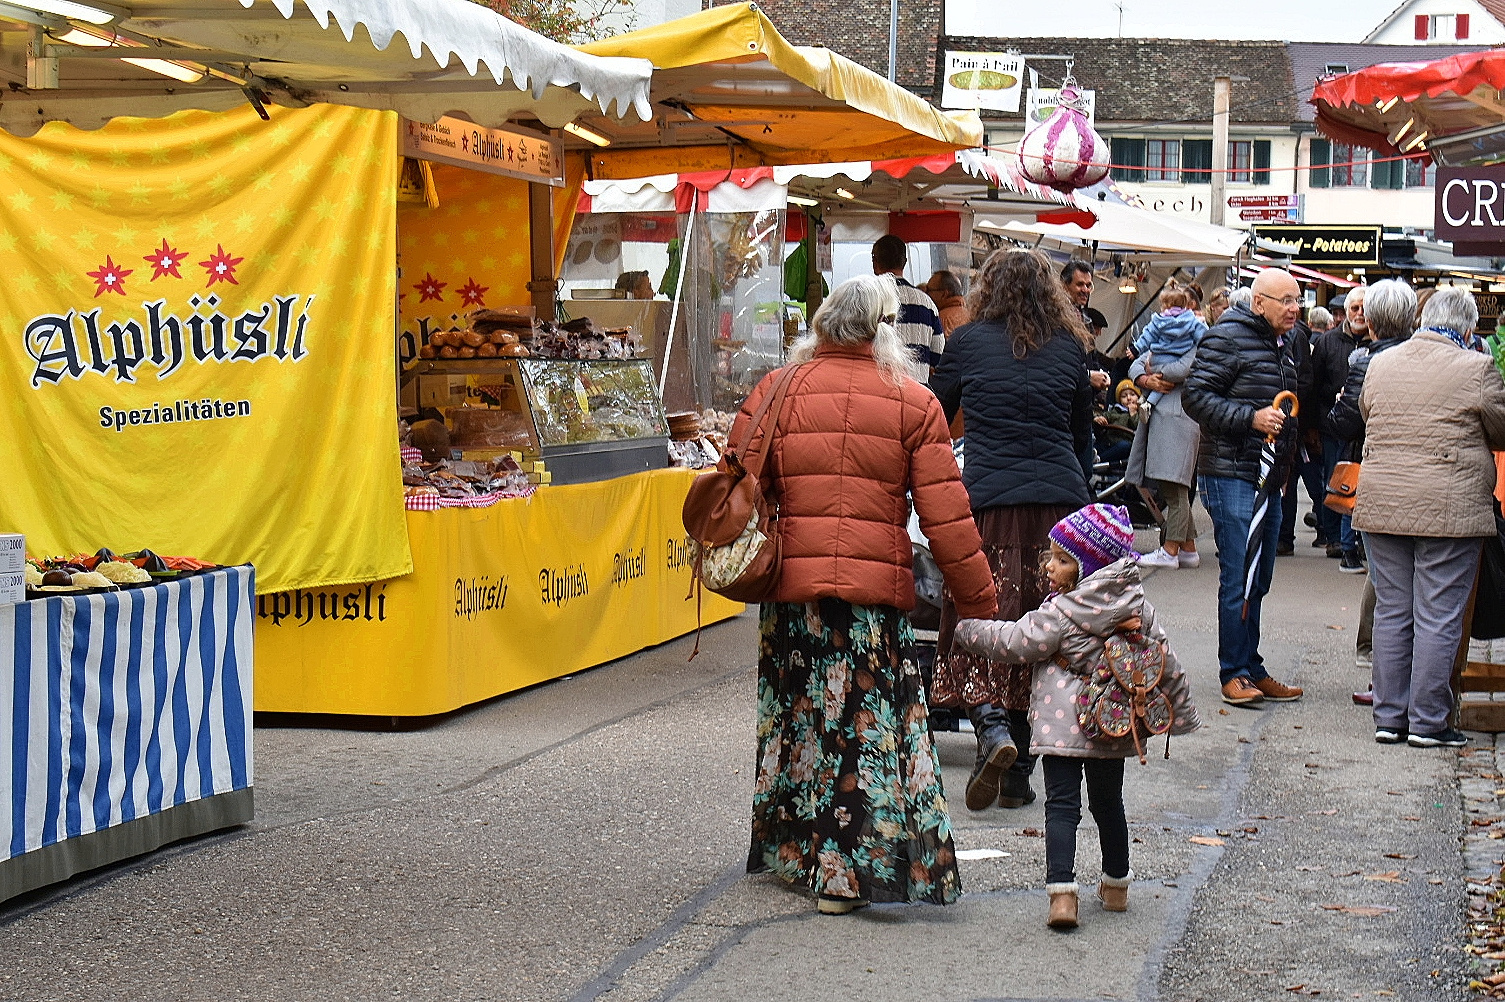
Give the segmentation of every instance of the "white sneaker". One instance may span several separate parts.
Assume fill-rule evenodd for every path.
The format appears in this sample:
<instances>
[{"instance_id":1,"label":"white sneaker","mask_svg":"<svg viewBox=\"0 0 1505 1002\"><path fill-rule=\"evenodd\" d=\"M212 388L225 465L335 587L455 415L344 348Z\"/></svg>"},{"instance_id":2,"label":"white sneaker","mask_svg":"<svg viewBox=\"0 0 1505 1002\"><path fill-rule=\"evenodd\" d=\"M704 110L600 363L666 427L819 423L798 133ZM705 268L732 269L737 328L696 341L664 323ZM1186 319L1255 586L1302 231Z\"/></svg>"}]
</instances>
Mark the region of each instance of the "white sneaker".
<instances>
[{"instance_id":1,"label":"white sneaker","mask_svg":"<svg viewBox=\"0 0 1505 1002\"><path fill-rule=\"evenodd\" d=\"M1181 565L1178 556L1172 555L1167 552L1161 547L1150 553L1140 556L1138 563L1142 567L1154 568L1175 569Z\"/></svg>"},{"instance_id":2,"label":"white sneaker","mask_svg":"<svg viewBox=\"0 0 1505 1002\"><path fill-rule=\"evenodd\" d=\"M1180 568L1188 569L1200 567L1200 554L1196 551L1181 550L1177 557Z\"/></svg>"}]
</instances>

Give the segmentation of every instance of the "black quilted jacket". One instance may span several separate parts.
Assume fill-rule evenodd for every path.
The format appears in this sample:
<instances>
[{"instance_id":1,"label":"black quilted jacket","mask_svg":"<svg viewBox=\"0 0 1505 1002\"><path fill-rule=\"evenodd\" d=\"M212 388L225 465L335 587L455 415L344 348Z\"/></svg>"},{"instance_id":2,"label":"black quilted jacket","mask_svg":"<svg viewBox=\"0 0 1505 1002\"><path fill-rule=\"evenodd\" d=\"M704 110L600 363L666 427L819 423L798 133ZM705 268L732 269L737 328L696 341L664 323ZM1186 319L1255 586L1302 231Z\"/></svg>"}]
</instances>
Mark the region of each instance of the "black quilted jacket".
<instances>
[{"instance_id":1,"label":"black quilted jacket","mask_svg":"<svg viewBox=\"0 0 1505 1002\"><path fill-rule=\"evenodd\" d=\"M950 421L961 408L965 418L966 458L962 474L974 512L999 505L1043 505L1082 506L1090 500L1079 453L1090 445L1092 428L1091 388L1082 344L1063 330L1026 358L1015 359L1006 325L980 321L960 327L952 335L929 382Z\"/></svg>"},{"instance_id":2,"label":"black quilted jacket","mask_svg":"<svg viewBox=\"0 0 1505 1002\"><path fill-rule=\"evenodd\" d=\"M1263 318L1237 305L1224 313L1219 323L1208 331L1198 349L1196 362L1184 386L1183 407L1202 429L1198 474L1258 481L1263 436L1252 428L1254 412L1270 405L1278 392L1298 390L1298 373L1288 338L1278 335ZM1272 477L1282 477L1292 454L1299 423L1289 421L1276 448L1276 466Z\"/></svg>"}]
</instances>

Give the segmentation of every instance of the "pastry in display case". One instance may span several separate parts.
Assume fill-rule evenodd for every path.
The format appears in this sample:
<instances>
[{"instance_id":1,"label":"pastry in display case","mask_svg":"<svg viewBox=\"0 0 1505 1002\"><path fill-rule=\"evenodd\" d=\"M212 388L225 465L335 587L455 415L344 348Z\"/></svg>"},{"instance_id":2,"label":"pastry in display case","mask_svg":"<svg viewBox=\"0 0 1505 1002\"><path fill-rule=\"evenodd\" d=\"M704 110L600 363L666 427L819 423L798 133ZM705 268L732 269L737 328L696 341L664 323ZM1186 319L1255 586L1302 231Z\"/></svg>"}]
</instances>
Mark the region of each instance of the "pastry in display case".
<instances>
[{"instance_id":1,"label":"pastry in display case","mask_svg":"<svg viewBox=\"0 0 1505 1002\"><path fill-rule=\"evenodd\" d=\"M420 359L404 373L404 384L415 384L417 407L442 412L451 434L451 445L467 460L484 460L494 453L514 452L545 461L555 484L600 480L667 465L669 432L648 359L564 359L504 357L481 359Z\"/></svg>"}]
</instances>

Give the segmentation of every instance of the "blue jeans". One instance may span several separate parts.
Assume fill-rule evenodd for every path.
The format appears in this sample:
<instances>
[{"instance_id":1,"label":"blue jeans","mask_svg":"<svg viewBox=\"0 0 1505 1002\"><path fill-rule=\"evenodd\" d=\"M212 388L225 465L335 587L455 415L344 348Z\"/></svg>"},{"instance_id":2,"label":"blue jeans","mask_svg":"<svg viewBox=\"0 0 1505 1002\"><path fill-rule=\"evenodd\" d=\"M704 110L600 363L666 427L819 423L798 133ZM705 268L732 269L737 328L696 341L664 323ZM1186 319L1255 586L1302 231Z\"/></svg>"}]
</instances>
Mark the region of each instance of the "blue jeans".
<instances>
[{"instance_id":1,"label":"blue jeans","mask_svg":"<svg viewBox=\"0 0 1505 1002\"><path fill-rule=\"evenodd\" d=\"M1321 510L1323 533L1329 543L1338 542L1344 554L1357 554L1358 538L1352 527L1351 516L1343 515L1323 506ZM1323 434L1323 476L1324 484L1330 481L1338 462L1342 460L1348 448L1348 443Z\"/></svg>"},{"instance_id":2,"label":"blue jeans","mask_svg":"<svg viewBox=\"0 0 1505 1002\"><path fill-rule=\"evenodd\" d=\"M1294 544L1299 499L1298 484L1304 485L1314 512L1322 511L1326 481L1321 479L1323 465L1320 458L1309 459L1305 445L1299 445L1283 500L1281 542Z\"/></svg>"},{"instance_id":3,"label":"blue jeans","mask_svg":"<svg viewBox=\"0 0 1505 1002\"><path fill-rule=\"evenodd\" d=\"M1281 524L1280 497L1272 498L1272 509L1265 519L1263 545L1246 616L1244 612L1244 568L1249 532L1255 505L1255 484L1238 478L1201 476L1199 482L1203 502L1212 518L1219 563L1219 679L1224 684L1241 675L1256 682L1269 676L1259 651L1261 601L1272 583Z\"/></svg>"}]
</instances>

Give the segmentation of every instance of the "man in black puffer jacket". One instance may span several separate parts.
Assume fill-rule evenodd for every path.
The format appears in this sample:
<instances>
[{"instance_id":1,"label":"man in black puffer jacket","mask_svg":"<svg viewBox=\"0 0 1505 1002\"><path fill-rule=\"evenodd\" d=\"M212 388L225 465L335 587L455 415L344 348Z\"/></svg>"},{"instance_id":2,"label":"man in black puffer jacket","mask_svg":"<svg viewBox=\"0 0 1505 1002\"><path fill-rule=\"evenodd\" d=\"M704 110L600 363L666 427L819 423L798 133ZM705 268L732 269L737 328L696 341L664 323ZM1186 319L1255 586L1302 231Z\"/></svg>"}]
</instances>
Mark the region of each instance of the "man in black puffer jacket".
<instances>
[{"instance_id":1,"label":"man in black puffer jacket","mask_svg":"<svg viewBox=\"0 0 1505 1002\"><path fill-rule=\"evenodd\" d=\"M1300 314L1299 285L1287 272L1274 268L1263 270L1254 283L1252 305L1231 307L1202 339L1192 372L1184 385L1183 407L1202 429L1198 469L1200 494L1213 520L1219 563L1219 663L1223 701L1236 705L1300 699L1303 690L1282 684L1268 675L1259 651L1261 601L1272 582L1281 520L1278 502L1263 523L1263 546L1246 612L1244 598L1244 563L1260 477L1262 445L1267 434L1278 435L1275 464L1267 483L1284 485L1294 453L1297 423L1272 405L1277 393L1298 390L1298 371L1287 339Z\"/></svg>"}]
</instances>

